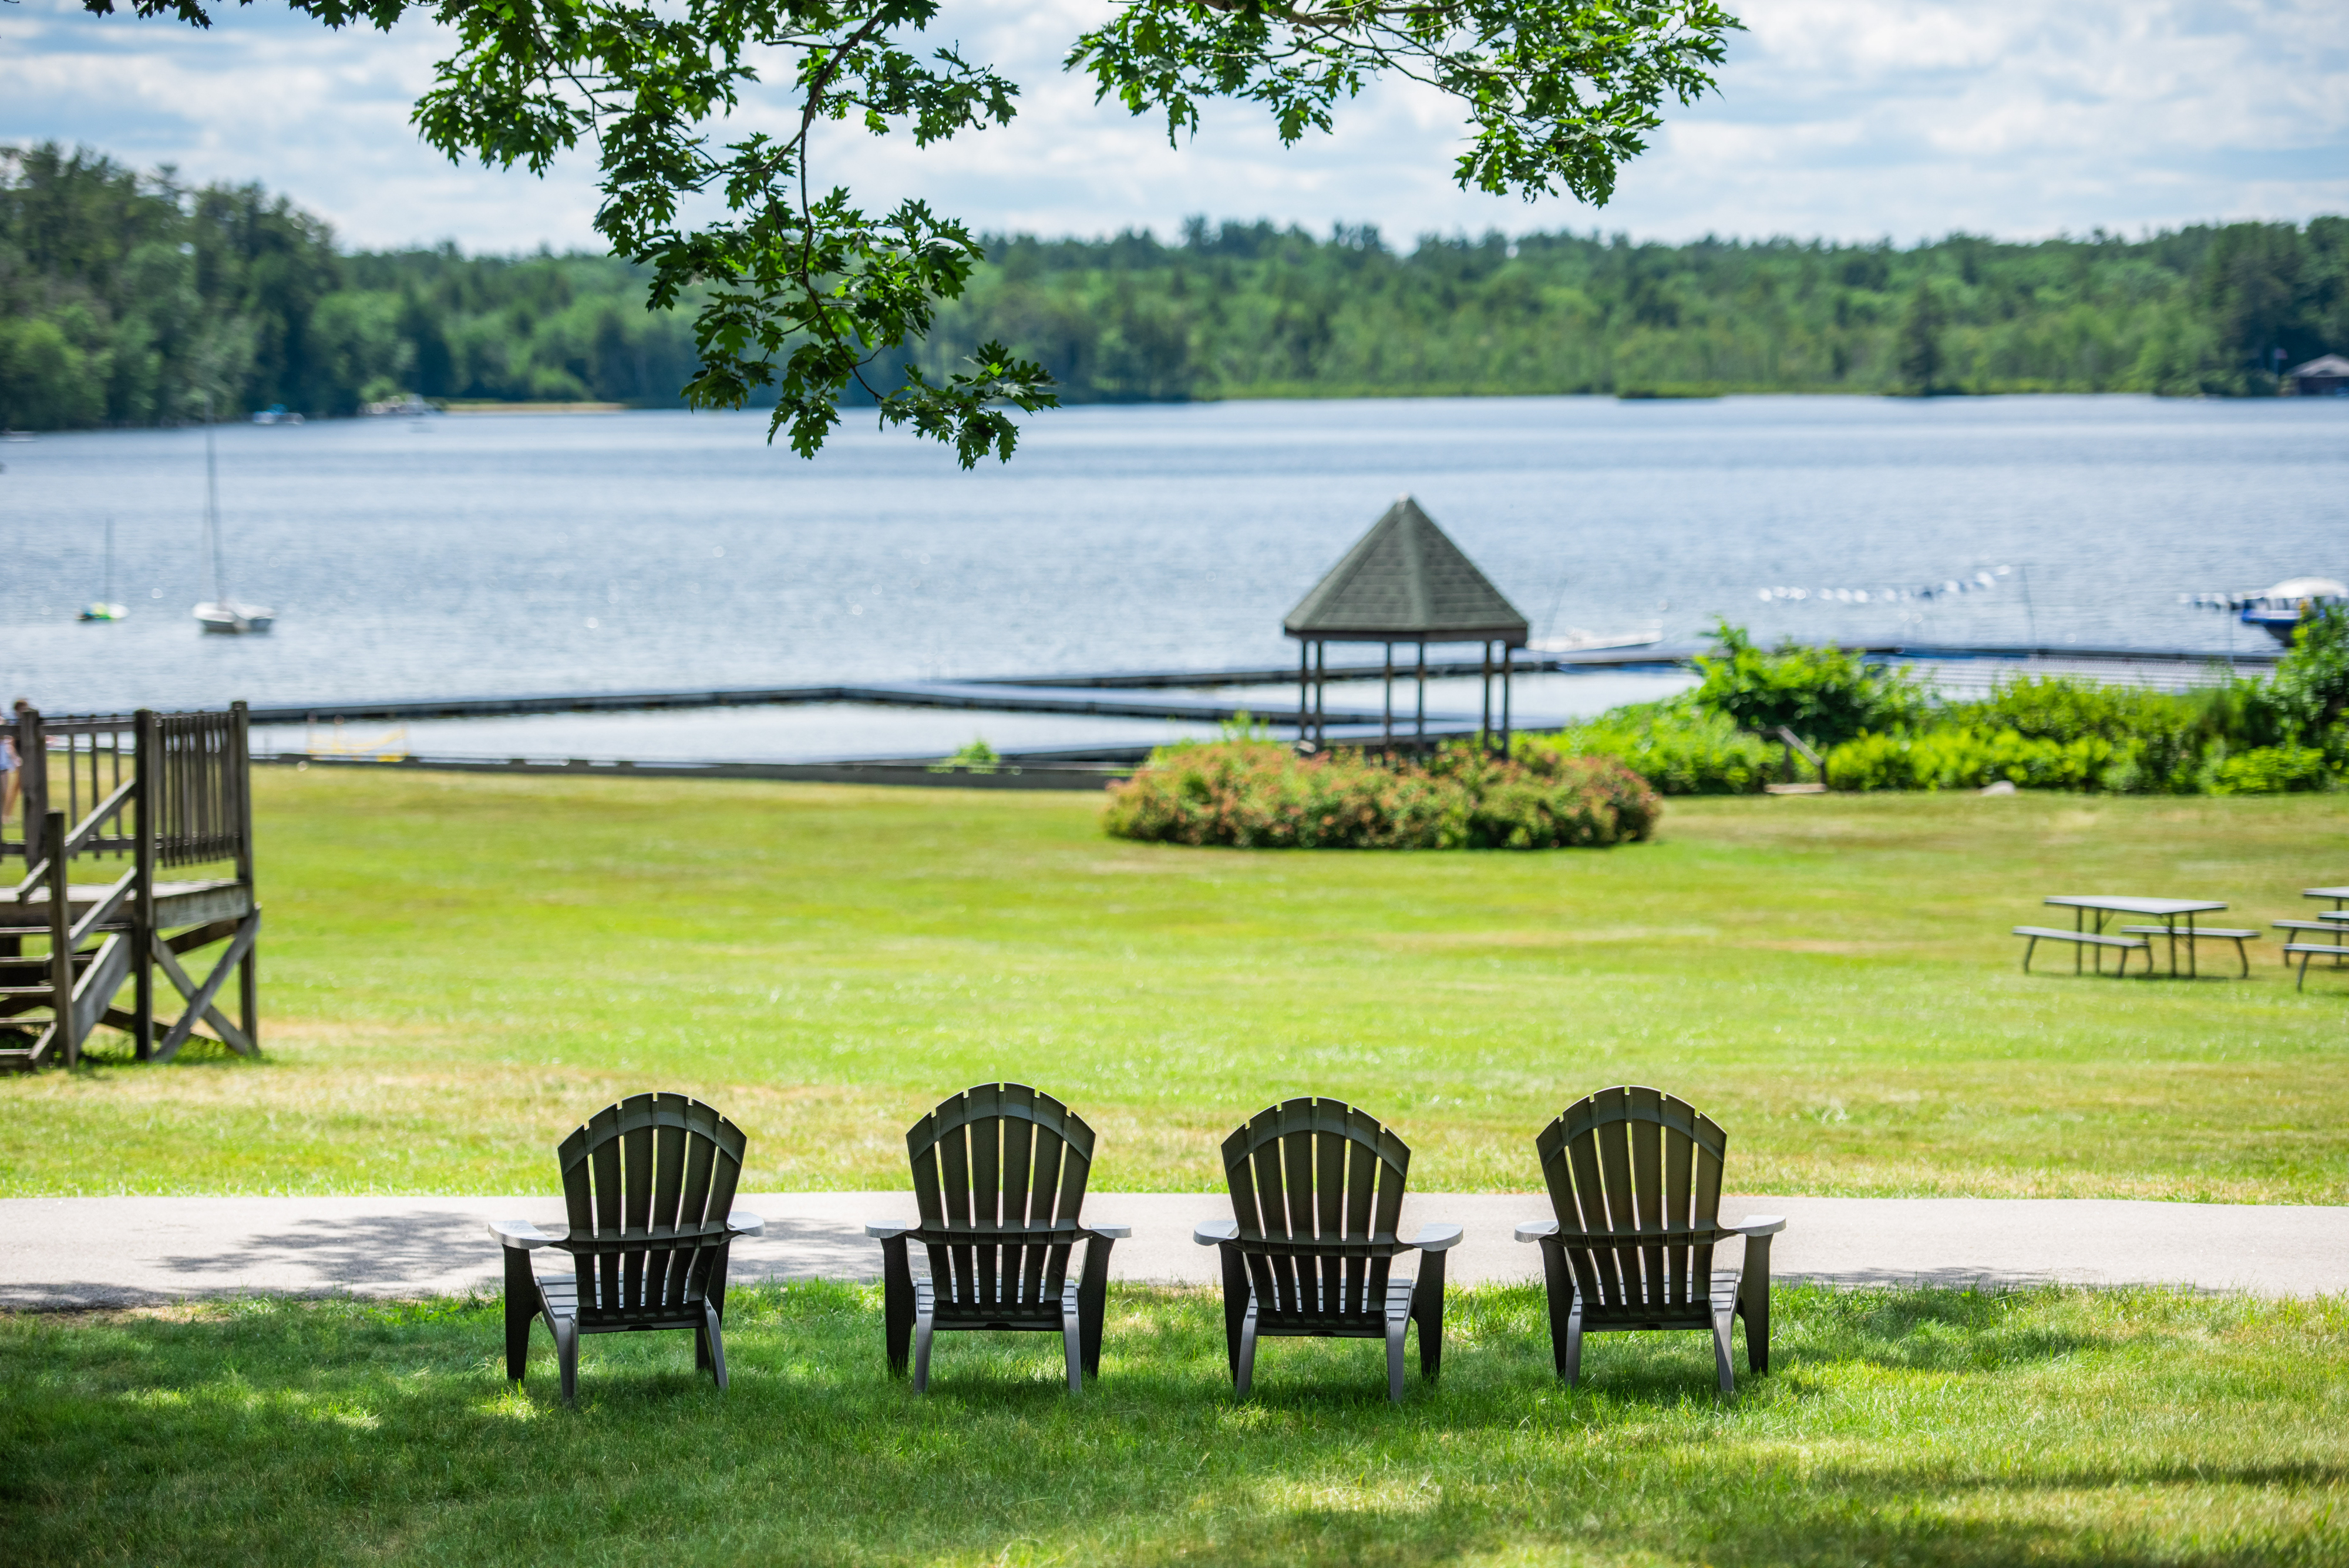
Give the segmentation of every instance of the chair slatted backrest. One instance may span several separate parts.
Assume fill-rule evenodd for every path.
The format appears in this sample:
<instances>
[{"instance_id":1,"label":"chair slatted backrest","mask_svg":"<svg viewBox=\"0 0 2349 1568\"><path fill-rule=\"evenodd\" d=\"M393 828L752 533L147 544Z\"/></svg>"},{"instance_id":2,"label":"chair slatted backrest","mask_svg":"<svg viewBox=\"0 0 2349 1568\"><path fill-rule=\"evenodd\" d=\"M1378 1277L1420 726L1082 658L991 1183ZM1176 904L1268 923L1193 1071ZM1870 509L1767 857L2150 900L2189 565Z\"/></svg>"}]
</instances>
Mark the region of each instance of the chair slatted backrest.
<instances>
[{"instance_id":1,"label":"chair slatted backrest","mask_svg":"<svg viewBox=\"0 0 2349 1568\"><path fill-rule=\"evenodd\" d=\"M1625 1086L1604 1089L1570 1106L1537 1136L1537 1152L1567 1251L1588 1312L1693 1314L1709 1297L1726 1137L1723 1129L1684 1102L1649 1087Z\"/></svg>"},{"instance_id":2,"label":"chair slatted backrest","mask_svg":"<svg viewBox=\"0 0 2349 1568\"><path fill-rule=\"evenodd\" d=\"M748 1141L739 1128L711 1107L680 1094L639 1094L601 1111L564 1139L558 1147L582 1317L678 1314L704 1300L713 1267L730 1240L728 1222Z\"/></svg>"},{"instance_id":3,"label":"chair slatted backrest","mask_svg":"<svg viewBox=\"0 0 2349 1568\"><path fill-rule=\"evenodd\" d=\"M1266 1109L1229 1137L1221 1147L1243 1253L1262 1309L1285 1314L1354 1317L1382 1312L1411 1152L1399 1137L1365 1112L1330 1099L1296 1098ZM1275 1244L1268 1250L1253 1250L1251 1242Z\"/></svg>"},{"instance_id":4,"label":"chair slatted backrest","mask_svg":"<svg viewBox=\"0 0 2349 1568\"><path fill-rule=\"evenodd\" d=\"M972 1308L1057 1308L1066 1279L1096 1139L1092 1128L1060 1101L1024 1084L979 1085L948 1098L908 1130L906 1139L921 1225L915 1237L927 1247L934 1289L942 1303Z\"/></svg>"}]
</instances>

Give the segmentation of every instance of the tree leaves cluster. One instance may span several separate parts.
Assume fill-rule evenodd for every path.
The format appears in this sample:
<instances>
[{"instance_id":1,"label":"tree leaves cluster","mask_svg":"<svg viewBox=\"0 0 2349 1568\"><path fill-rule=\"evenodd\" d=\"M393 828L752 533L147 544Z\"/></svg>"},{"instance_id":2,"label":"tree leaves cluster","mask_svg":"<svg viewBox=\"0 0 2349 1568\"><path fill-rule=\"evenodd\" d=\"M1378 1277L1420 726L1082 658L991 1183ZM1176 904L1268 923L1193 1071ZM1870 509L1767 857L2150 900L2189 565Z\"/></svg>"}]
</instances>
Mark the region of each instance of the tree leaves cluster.
<instances>
[{"instance_id":1,"label":"tree leaves cluster","mask_svg":"<svg viewBox=\"0 0 2349 1568\"><path fill-rule=\"evenodd\" d=\"M838 120L926 144L1011 119L1019 87L949 47L917 54L913 42L937 16L936 0L288 0L327 26L388 29L409 15L429 16L453 41L414 118L427 142L450 157L543 172L565 152L593 143L603 192L595 225L618 256L648 268L655 310L694 297L699 370L684 390L696 406L739 407L769 387L777 398L771 429L806 456L822 448L852 388L872 397L882 421L951 444L965 465L1011 453L1018 433L1005 408L1034 411L1058 400L1043 367L992 341L978 345L964 365L935 375L903 351L928 333L940 304L961 295L983 252L965 225L909 199L883 213L814 178L812 131ZM1603 202L1621 163L1640 151L1667 98L1684 103L1709 88L1733 18L1709 0L1432 0L1271 7L1257 0L1125 0L1109 24L1075 40L1068 59L1133 112L1164 111L1172 134L1195 123L1200 99L1228 95L1266 104L1284 141L1330 125L1335 105L1389 71L1435 86L1463 106L1475 132L1454 173L1464 186L1534 195L1557 189ZM129 0L136 13L209 26L208 0ZM688 210L714 195L726 215L696 223ZM763 78L773 59L788 61L787 84ZM116 0L83 0L91 12L111 13Z\"/></svg>"}]
</instances>

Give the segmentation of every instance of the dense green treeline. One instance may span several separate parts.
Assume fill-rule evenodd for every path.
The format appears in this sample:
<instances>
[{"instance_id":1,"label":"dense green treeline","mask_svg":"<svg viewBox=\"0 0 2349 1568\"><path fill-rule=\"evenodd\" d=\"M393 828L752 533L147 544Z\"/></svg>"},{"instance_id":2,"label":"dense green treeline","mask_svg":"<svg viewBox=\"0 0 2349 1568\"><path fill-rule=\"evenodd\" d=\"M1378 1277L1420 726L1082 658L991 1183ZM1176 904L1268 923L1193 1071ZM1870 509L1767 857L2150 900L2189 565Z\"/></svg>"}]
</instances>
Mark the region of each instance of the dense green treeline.
<instances>
[{"instance_id":1,"label":"dense green treeline","mask_svg":"<svg viewBox=\"0 0 2349 1568\"><path fill-rule=\"evenodd\" d=\"M343 254L327 225L255 185L186 188L165 173L142 177L98 154L47 146L0 152L0 425L42 428L165 422L199 417L208 393L224 412L281 405L311 414L351 414L367 402L413 393L431 398L670 402L696 365L687 318L645 312L642 279L624 262L589 255L464 258L453 249Z\"/></svg>"},{"instance_id":2,"label":"dense green treeline","mask_svg":"<svg viewBox=\"0 0 2349 1568\"><path fill-rule=\"evenodd\" d=\"M920 358L935 372L988 337L1044 362L1071 402L1294 395L1507 392L2138 390L2252 396L2274 390L2276 368L2349 347L2349 218L2207 226L2129 240L2106 235L2016 244L1961 234L1909 248L1785 241L1640 244L1589 234L1423 239L1406 254L1365 228L1318 239L1295 228L1193 221L1172 244L1138 233L1096 241L997 237L966 296L947 305ZM688 316L644 311L642 275L616 259L589 255L462 256L453 247L391 253L339 252L329 226L257 185L184 187L168 171L142 176L95 152L48 146L0 151L0 425L44 428L167 421L273 405L332 415L395 397L671 403L696 367Z\"/></svg>"},{"instance_id":3,"label":"dense green treeline","mask_svg":"<svg viewBox=\"0 0 2349 1568\"><path fill-rule=\"evenodd\" d=\"M2133 242L2111 236L2012 244L1962 234L1909 249L1783 241L1664 245L1568 234L1422 240L1408 255L1386 248L1373 230L1340 231L1327 242L1268 224L1191 224L1177 245L1131 234L1107 242L1001 240L968 295L946 312L932 342L941 349L993 337L1037 358L1083 398L1114 399L1424 392L2131 390L2241 395L2275 390L2275 369L2349 346L2349 219L2195 228Z\"/></svg>"}]
</instances>

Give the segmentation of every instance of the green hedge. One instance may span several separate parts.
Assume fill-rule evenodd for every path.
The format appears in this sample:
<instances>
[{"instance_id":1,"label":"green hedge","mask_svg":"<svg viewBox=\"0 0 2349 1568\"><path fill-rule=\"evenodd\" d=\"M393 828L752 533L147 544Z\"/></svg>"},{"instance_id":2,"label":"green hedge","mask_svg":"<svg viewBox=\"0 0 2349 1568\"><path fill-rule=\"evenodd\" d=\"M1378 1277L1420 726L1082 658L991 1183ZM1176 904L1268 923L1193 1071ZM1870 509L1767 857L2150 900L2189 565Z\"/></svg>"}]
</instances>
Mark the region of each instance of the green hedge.
<instances>
[{"instance_id":1,"label":"green hedge","mask_svg":"<svg viewBox=\"0 0 2349 1568\"><path fill-rule=\"evenodd\" d=\"M2112 786L2117 753L2113 742L2099 736L2085 736L2067 742L2025 736L2012 728L1987 733L1969 729L1937 729L1912 735L1863 735L1835 748L1825 757L1827 785L1840 791L1972 789L2003 780L2023 787L2081 790Z\"/></svg>"},{"instance_id":2,"label":"green hedge","mask_svg":"<svg viewBox=\"0 0 2349 1568\"><path fill-rule=\"evenodd\" d=\"M1705 710L1692 694L1661 702L1622 707L1552 736L1532 737L1524 753L1547 750L1569 758L1604 757L1620 762L1666 796L1760 794L1768 781L1785 776L1785 747L1743 730L1727 714Z\"/></svg>"},{"instance_id":3,"label":"green hedge","mask_svg":"<svg viewBox=\"0 0 2349 1568\"><path fill-rule=\"evenodd\" d=\"M1112 786L1105 826L1113 836L1199 846L1319 848L1543 848L1605 846L1649 837L1661 809L1658 794L1638 774L1609 758L1569 758L1544 749L1503 761L1458 745L1420 763L1387 762L1350 750L1309 758L1269 742L1237 740L1161 748L1132 779Z\"/></svg>"}]
</instances>

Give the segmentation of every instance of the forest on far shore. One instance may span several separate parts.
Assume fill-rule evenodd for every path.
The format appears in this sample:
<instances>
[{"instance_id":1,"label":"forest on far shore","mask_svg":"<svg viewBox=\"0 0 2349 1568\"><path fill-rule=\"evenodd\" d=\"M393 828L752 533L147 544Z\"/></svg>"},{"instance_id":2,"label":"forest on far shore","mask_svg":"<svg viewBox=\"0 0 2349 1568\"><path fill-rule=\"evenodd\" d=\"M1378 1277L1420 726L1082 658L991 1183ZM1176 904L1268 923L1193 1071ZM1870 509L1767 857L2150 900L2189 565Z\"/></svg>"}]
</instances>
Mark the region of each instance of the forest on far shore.
<instances>
[{"instance_id":1,"label":"forest on far shore","mask_svg":"<svg viewBox=\"0 0 2349 1568\"><path fill-rule=\"evenodd\" d=\"M914 357L936 373L991 337L1047 366L1068 402L1441 394L1973 393L2052 391L2257 396L2276 391L2278 369L2349 347L2349 217L2201 225L2131 239L2104 234L2017 244L1961 234L1907 247L1782 239L1661 244L1590 233L1419 238L1406 252L1367 227L1317 237L1292 227L1193 220L1170 240L1138 232L1096 240L989 236L988 261ZM314 416L345 415L386 400L604 401L671 407L696 368L689 311L646 312L644 275L616 258L586 254L464 256L454 246L378 253L341 250L329 225L257 184L191 187L78 147L0 148L0 428L42 429L169 423L201 417L207 392L227 415L276 405Z\"/></svg>"}]
</instances>

